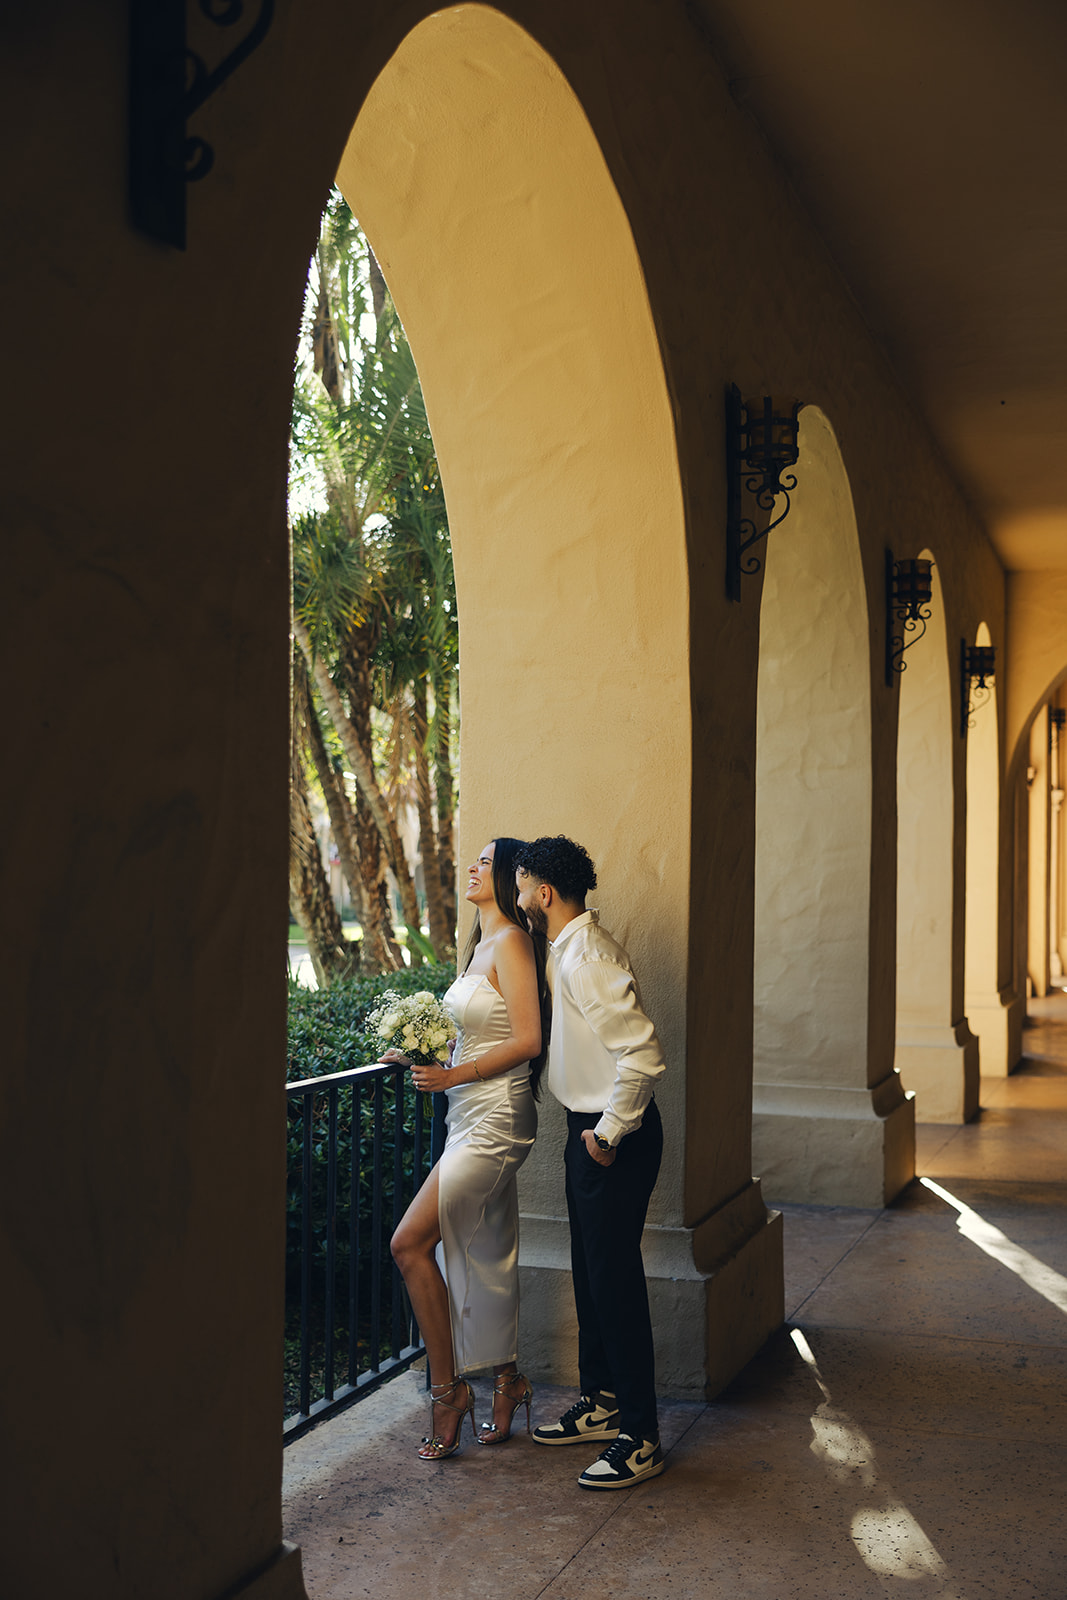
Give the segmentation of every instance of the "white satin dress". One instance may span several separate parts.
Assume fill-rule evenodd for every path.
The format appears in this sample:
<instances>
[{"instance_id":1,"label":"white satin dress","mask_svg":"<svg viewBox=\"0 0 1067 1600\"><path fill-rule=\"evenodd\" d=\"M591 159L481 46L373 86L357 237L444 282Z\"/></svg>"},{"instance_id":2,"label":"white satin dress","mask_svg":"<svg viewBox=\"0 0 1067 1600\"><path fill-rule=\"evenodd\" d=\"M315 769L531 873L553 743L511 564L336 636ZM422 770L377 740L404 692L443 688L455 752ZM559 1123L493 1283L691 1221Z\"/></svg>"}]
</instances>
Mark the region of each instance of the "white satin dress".
<instances>
[{"instance_id":1,"label":"white satin dress","mask_svg":"<svg viewBox=\"0 0 1067 1600\"><path fill-rule=\"evenodd\" d=\"M538 1118L529 1082L529 1063L522 1063L484 1082L477 1080L447 1090L447 1139L439 1164L439 1221L442 1237L437 1256L448 1288L456 1372L472 1372L518 1359L518 1212L516 1174L533 1146ZM511 1034L505 1001L485 976L465 974L458 977L442 999L457 1027L453 1066L474 1061Z\"/></svg>"}]
</instances>

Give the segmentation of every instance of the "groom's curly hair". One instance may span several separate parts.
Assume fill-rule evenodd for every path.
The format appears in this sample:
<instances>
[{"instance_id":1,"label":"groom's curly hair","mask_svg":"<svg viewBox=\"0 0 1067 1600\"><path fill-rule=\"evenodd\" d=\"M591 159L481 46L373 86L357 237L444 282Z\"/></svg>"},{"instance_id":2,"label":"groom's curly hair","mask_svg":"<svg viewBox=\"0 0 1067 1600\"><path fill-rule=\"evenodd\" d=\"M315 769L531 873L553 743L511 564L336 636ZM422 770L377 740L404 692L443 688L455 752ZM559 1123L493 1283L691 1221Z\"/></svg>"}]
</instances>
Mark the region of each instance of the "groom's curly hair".
<instances>
[{"instance_id":1,"label":"groom's curly hair","mask_svg":"<svg viewBox=\"0 0 1067 1600\"><path fill-rule=\"evenodd\" d=\"M520 847L515 856L515 866L526 871L529 875L550 886L565 900L581 904L587 894L597 887L597 878L594 865L587 851L579 844L564 836L543 836Z\"/></svg>"}]
</instances>

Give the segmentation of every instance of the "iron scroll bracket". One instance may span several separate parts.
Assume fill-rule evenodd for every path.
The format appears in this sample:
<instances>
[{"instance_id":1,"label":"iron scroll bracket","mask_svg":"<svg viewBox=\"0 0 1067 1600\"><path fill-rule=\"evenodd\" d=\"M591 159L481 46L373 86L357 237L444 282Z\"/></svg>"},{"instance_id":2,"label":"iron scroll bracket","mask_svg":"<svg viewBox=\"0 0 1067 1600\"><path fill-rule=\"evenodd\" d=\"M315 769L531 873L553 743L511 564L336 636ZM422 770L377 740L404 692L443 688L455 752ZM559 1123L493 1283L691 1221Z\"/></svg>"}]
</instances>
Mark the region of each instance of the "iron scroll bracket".
<instances>
[{"instance_id":1,"label":"iron scroll bracket","mask_svg":"<svg viewBox=\"0 0 1067 1600\"><path fill-rule=\"evenodd\" d=\"M204 138L188 132L188 121L264 40L273 20L275 0L258 0L252 25L229 53L213 67L188 42L188 0L130 0L129 141L129 191L131 218L140 232L178 249L186 248L186 185L205 178L214 165L215 151ZM197 9L208 22L224 29L240 24L249 9L243 0L196 0Z\"/></svg>"},{"instance_id":2,"label":"iron scroll bracket","mask_svg":"<svg viewBox=\"0 0 1067 1600\"><path fill-rule=\"evenodd\" d=\"M797 423L800 401L776 401L770 397L744 402L737 386L730 384L725 394L725 432L727 483L726 558L726 593L731 602L741 601L741 575L756 575L762 568L762 554L753 551L789 515L791 493L798 487L795 474L785 470L798 462ZM760 514L759 519L744 514L746 501ZM784 498L784 509L775 516L778 497Z\"/></svg>"}]
</instances>

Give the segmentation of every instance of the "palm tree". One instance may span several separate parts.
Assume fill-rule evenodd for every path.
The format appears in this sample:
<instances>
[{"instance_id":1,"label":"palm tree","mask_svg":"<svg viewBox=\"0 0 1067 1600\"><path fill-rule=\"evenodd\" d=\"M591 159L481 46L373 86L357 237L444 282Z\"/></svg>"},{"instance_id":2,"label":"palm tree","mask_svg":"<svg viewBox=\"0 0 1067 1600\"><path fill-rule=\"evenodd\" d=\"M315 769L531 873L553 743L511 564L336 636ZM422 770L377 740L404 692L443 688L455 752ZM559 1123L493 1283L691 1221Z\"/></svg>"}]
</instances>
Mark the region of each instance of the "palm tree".
<instances>
[{"instance_id":1,"label":"palm tree","mask_svg":"<svg viewBox=\"0 0 1067 1600\"><path fill-rule=\"evenodd\" d=\"M379 653L379 703L392 707L398 746L406 723L409 736L414 797L419 820L420 846L431 940L438 950L454 943L456 919L454 865L452 839L453 795L450 749L453 698L458 677L458 632L451 548L436 462L431 456L394 475L393 537L388 606ZM436 769L436 824L431 764Z\"/></svg>"},{"instance_id":2,"label":"palm tree","mask_svg":"<svg viewBox=\"0 0 1067 1600\"><path fill-rule=\"evenodd\" d=\"M308 508L293 516L294 632L318 701L341 747L356 786L347 856L357 869L362 893L352 896L365 916L365 961L370 968L390 965L395 951L384 867L393 873L417 961L419 913L414 880L401 843L396 802L406 785L383 786L375 766L375 704L388 710L389 745L403 749L412 767L432 943L440 954L454 942L454 868L451 843L452 779L448 748L456 656L456 612L447 524L433 449L414 362L375 260L343 198L335 193L327 208L311 277L308 333L297 375L293 427L293 500L303 497ZM333 771L324 769L311 735L311 751L336 833L347 826ZM429 763L436 758L438 823L434 829ZM397 740L397 714L413 722L414 735Z\"/></svg>"},{"instance_id":3,"label":"palm tree","mask_svg":"<svg viewBox=\"0 0 1067 1600\"><path fill-rule=\"evenodd\" d=\"M359 967L359 947L347 940L330 890L310 812L303 758L304 728L308 708L299 683L295 678L291 727L290 808L290 908L304 934L319 986L326 987L334 978L352 975Z\"/></svg>"}]
</instances>

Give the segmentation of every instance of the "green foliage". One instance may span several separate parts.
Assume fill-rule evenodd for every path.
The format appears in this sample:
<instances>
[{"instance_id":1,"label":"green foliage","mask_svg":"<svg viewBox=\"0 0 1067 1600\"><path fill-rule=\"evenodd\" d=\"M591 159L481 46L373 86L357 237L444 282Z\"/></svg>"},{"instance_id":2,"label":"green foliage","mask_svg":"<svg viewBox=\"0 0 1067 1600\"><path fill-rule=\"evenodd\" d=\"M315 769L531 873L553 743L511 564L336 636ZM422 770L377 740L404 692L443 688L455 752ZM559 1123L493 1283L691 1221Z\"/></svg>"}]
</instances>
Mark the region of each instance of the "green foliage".
<instances>
[{"instance_id":1,"label":"green foliage","mask_svg":"<svg viewBox=\"0 0 1067 1600\"><path fill-rule=\"evenodd\" d=\"M419 804L424 864L442 847L433 825L432 788L437 785L437 817L446 819L447 871L451 876L451 819L455 802L451 757L458 711L458 618L447 512L425 405L411 348L374 255L342 195L335 189L328 203L308 280L304 331L297 354L291 436L290 491L294 607L366 748L388 808ZM454 905L442 914L435 897L430 910L430 933L438 954L454 946ZM320 705L312 698L332 755L336 741ZM410 896L404 917L419 920ZM417 960L424 947L417 938L409 943Z\"/></svg>"},{"instance_id":2,"label":"green foliage","mask_svg":"<svg viewBox=\"0 0 1067 1600\"><path fill-rule=\"evenodd\" d=\"M380 1041L364 1031L364 1018L387 989L406 995L426 990L440 998L455 979L455 967L447 963L377 976L362 975L336 982L328 990L308 989L290 980L289 995L287 1083L372 1064L378 1058Z\"/></svg>"}]
</instances>

